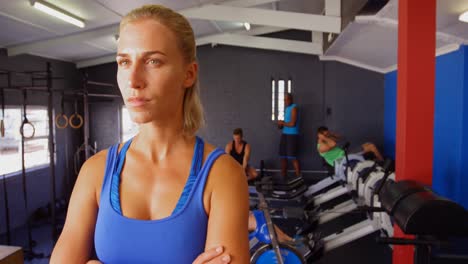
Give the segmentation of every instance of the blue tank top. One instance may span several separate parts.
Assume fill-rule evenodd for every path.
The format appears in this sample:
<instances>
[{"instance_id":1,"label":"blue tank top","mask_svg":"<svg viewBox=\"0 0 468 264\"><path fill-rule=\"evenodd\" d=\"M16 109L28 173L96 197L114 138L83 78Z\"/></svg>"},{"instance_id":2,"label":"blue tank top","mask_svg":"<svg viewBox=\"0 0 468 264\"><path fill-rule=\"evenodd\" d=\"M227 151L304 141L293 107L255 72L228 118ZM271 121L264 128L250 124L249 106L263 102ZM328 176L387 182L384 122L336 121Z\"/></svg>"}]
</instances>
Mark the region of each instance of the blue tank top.
<instances>
[{"instance_id":1,"label":"blue tank top","mask_svg":"<svg viewBox=\"0 0 468 264\"><path fill-rule=\"evenodd\" d=\"M144 220L134 219L123 216L121 212L119 192L120 175L125 159L126 152L131 143L131 140L125 143L118 154L118 144L111 147L108 152L106 164L106 169L100 198L98 215L95 230L95 248L99 260L105 264L136 263L192 263L204 250L206 238L208 219L204 208L203 197L204 189L208 174L215 160L225 152L221 149L217 149L210 153L202 167L204 144L202 140L197 137L191 170L184 189L172 214L165 218L154 220Z\"/></svg>"},{"instance_id":2,"label":"blue tank top","mask_svg":"<svg viewBox=\"0 0 468 264\"><path fill-rule=\"evenodd\" d=\"M294 127L290 127L284 126L282 132L284 133L282 134L294 135L298 135L299 133L299 113L297 112L296 120L295 125ZM292 104L285 108L284 122L286 122L286 123L291 121L291 113L293 108L297 107L297 105L296 104Z\"/></svg>"}]
</instances>

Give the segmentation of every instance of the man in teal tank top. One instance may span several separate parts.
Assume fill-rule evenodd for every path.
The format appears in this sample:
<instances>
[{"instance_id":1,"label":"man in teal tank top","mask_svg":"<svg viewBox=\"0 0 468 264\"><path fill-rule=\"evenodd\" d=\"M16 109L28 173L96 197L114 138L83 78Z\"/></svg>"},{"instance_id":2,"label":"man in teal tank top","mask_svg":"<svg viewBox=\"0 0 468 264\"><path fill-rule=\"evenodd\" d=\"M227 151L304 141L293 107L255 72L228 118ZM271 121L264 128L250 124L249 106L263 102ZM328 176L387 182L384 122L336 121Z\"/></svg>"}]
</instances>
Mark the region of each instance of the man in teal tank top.
<instances>
[{"instance_id":1,"label":"man in teal tank top","mask_svg":"<svg viewBox=\"0 0 468 264\"><path fill-rule=\"evenodd\" d=\"M285 109L284 112L284 121L278 121L278 127L282 129L282 133L280 143L280 148L279 153L281 161L281 175L284 179L287 175L288 160L291 160L294 167L296 176L300 176L300 169L299 162L297 158L298 154L299 123L299 116L298 112L297 105L293 103L293 95L289 93L285 95L284 100Z\"/></svg>"}]
</instances>

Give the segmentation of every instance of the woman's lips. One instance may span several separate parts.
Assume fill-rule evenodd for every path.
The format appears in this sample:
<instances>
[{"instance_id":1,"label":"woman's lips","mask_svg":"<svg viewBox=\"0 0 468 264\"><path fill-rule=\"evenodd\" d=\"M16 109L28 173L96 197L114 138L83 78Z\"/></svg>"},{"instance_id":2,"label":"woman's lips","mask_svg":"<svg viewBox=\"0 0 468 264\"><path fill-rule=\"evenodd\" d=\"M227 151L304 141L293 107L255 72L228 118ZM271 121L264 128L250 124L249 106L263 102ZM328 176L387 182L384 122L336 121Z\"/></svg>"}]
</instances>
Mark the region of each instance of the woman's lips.
<instances>
[{"instance_id":1,"label":"woman's lips","mask_svg":"<svg viewBox=\"0 0 468 264\"><path fill-rule=\"evenodd\" d=\"M146 104L149 100L146 99L141 97L130 97L127 101L128 105L132 107L140 107Z\"/></svg>"}]
</instances>

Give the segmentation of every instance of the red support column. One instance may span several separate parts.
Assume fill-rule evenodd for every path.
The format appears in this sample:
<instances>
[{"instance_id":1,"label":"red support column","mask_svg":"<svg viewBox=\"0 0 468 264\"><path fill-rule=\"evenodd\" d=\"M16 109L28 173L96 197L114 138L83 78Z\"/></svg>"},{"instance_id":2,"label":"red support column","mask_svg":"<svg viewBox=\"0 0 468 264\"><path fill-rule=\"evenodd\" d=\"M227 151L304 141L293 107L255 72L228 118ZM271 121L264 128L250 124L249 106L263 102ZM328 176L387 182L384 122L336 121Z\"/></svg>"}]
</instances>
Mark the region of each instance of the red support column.
<instances>
[{"instance_id":1,"label":"red support column","mask_svg":"<svg viewBox=\"0 0 468 264\"><path fill-rule=\"evenodd\" d=\"M396 144L396 180L405 180L409 179L418 181L428 185L432 184L433 162L434 96L435 84L435 54L436 10L436 0L399 0L398 47L398 74ZM395 246L393 253L393 264L413 264L414 248L407 246ZM402 238L403 234L399 228L395 228L395 236Z\"/></svg>"}]
</instances>

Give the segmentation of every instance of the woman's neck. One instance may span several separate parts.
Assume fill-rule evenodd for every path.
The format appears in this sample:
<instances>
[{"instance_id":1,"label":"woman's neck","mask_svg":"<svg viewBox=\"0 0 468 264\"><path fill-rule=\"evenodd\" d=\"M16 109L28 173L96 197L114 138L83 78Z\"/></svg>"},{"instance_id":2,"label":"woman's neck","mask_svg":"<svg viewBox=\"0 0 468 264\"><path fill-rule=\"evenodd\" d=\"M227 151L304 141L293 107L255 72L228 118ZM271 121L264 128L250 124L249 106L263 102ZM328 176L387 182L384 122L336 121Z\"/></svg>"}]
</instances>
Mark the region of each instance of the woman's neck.
<instances>
[{"instance_id":1,"label":"woman's neck","mask_svg":"<svg viewBox=\"0 0 468 264\"><path fill-rule=\"evenodd\" d=\"M141 152L153 162L157 163L164 160L178 149L189 147L193 146L195 140L194 136L188 136L184 134L183 128L183 124L177 124L173 122L169 124L157 124L155 121L150 123L142 124L140 127L138 135L134 139L132 144L137 151Z\"/></svg>"}]
</instances>

